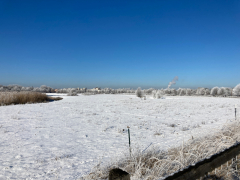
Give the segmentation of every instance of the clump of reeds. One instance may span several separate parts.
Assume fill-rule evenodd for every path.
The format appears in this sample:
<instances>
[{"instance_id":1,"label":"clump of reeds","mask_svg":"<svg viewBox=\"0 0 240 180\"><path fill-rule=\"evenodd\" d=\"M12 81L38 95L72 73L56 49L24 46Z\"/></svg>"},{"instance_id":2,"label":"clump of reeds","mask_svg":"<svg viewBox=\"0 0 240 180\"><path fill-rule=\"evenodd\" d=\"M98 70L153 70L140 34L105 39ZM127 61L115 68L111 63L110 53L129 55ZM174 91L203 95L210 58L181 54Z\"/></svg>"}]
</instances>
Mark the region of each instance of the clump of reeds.
<instances>
[{"instance_id":1,"label":"clump of reeds","mask_svg":"<svg viewBox=\"0 0 240 180\"><path fill-rule=\"evenodd\" d=\"M47 102L55 100L60 100L63 98L59 97L55 97L57 98L50 97L43 93L35 92L1 92L0 95L0 106L6 105L19 104L34 103L38 103Z\"/></svg>"}]
</instances>

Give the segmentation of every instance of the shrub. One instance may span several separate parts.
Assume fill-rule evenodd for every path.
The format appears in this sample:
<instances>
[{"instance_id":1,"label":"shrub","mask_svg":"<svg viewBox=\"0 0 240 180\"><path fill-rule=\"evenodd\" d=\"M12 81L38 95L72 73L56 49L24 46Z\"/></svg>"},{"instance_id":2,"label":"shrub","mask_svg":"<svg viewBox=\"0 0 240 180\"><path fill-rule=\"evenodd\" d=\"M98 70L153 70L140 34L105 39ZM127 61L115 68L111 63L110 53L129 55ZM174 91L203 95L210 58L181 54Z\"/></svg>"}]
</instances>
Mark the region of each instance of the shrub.
<instances>
[{"instance_id":1,"label":"shrub","mask_svg":"<svg viewBox=\"0 0 240 180\"><path fill-rule=\"evenodd\" d=\"M187 88L189 89L186 89L186 94L187 96L191 96L192 92L191 89Z\"/></svg>"},{"instance_id":2,"label":"shrub","mask_svg":"<svg viewBox=\"0 0 240 180\"><path fill-rule=\"evenodd\" d=\"M186 95L186 89L181 89L179 95L181 96Z\"/></svg>"},{"instance_id":3,"label":"shrub","mask_svg":"<svg viewBox=\"0 0 240 180\"><path fill-rule=\"evenodd\" d=\"M224 93L224 89L226 88L222 87L220 88L218 88L217 95L223 95Z\"/></svg>"},{"instance_id":4,"label":"shrub","mask_svg":"<svg viewBox=\"0 0 240 180\"><path fill-rule=\"evenodd\" d=\"M213 89L212 87L210 94L214 96L217 95L218 90L219 88L218 87L214 87Z\"/></svg>"},{"instance_id":5,"label":"shrub","mask_svg":"<svg viewBox=\"0 0 240 180\"><path fill-rule=\"evenodd\" d=\"M240 84L238 84L233 90L233 95L239 96L240 94Z\"/></svg>"},{"instance_id":6,"label":"shrub","mask_svg":"<svg viewBox=\"0 0 240 180\"><path fill-rule=\"evenodd\" d=\"M136 96L142 98L143 96L143 94L141 88L139 87L136 91Z\"/></svg>"},{"instance_id":7,"label":"shrub","mask_svg":"<svg viewBox=\"0 0 240 180\"><path fill-rule=\"evenodd\" d=\"M205 90L205 95L210 95L210 91L207 87Z\"/></svg>"},{"instance_id":8,"label":"shrub","mask_svg":"<svg viewBox=\"0 0 240 180\"><path fill-rule=\"evenodd\" d=\"M77 92L71 90L67 95L68 96L78 96L77 93Z\"/></svg>"},{"instance_id":9,"label":"shrub","mask_svg":"<svg viewBox=\"0 0 240 180\"><path fill-rule=\"evenodd\" d=\"M44 94L37 92L4 92L0 93L0 105L5 105L18 104L35 103L47 102L55 100L60 100L63 98L57 97L58 98L49 97L45 94Z\"/></svg>"}]
</instances>

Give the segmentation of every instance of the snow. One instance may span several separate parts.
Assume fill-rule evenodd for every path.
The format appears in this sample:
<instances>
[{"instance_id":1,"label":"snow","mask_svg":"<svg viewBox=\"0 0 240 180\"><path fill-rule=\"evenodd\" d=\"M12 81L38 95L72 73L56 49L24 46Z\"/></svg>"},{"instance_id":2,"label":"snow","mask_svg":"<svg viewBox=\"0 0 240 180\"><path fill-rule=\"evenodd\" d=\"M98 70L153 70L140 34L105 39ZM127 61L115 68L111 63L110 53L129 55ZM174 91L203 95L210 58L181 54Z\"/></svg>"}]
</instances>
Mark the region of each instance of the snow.
<instances>
[{"instance_id":1,"label":"snow","mask_svg":"<svg viewBox=\"0 0 240 180\"><path fill-rule=\"evenodd\" d=\"M76 179L90 173L91 169L99 163L106 163L122 156L128 150L128 139L127 126L130 126L132 148L139 148L144 151L151 146L157 147L163 150L180 145L193 137L198 137L207 135L220 130L224 124L234 120L236 115L234 113L235 103L239 108L240 102L238 98L232 98L173 96L168 96L164 99L153 99L148 96L146 100L142 100L134 95L95 95L87 96L83 95L75 96L68 96L61 94L48 94L65 98L63 100L47 103L4 106L0 106L0 180L7 179Z\"/></svg>"}]
</instances>

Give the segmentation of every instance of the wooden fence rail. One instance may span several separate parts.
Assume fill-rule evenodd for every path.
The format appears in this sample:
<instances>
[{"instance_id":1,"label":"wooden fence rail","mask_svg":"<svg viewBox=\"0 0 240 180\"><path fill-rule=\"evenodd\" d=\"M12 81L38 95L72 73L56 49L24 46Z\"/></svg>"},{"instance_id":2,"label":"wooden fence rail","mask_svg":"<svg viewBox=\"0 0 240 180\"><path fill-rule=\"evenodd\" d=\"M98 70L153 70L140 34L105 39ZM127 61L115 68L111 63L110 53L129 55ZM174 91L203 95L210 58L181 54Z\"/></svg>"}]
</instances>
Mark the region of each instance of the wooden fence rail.
<instances>
[{"instance_id":1,"label":"wooden fence rail","mask_svg":"<svg viewBox=\"0 0 240 180\"><path fill-rule=\"evenodd\" d=\"M199 177L204 177L207 173L212 171L216 168L220 167L221 165L234 158L238 155L240 154L240 143L238 143L225 150L224 151L219 153L212 156L208 159L206 159L197 163L193 166L189 166L189 167L170 176L167 177L163 180L193 180L201 178Z\"/></svg>"}]
</instances>

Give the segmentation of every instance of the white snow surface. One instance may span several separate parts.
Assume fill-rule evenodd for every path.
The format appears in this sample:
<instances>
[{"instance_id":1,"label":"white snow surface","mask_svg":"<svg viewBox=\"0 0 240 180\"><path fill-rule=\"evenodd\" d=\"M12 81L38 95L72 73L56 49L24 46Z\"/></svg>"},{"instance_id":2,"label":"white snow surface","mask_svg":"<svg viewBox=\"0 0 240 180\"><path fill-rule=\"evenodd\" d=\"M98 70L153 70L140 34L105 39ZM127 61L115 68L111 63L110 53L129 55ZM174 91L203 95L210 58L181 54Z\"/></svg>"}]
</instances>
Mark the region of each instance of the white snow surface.
<instances>
[{"instance_id":1,"label":"white snow surface","mask_svg":"<svg viewBox=\"0 0 240 180\"><path fill-rule=\"evenodd\" d=\"M99 163L106 163L118 158L128 151L128 139L127 126L130 126L131 140L131 144L132 148L139 148L144 151L149 145L165 150L171 147L178 146L187 141L193 137L201 137L219 131L223 125L234 119L234 112L235 104L240 105L240 99L234 98L200 97L196 97L178 96L174 97L168 96L164 99L154 99L147 97L147 100L142 100L134 95L96 95L87 96L83 95L75 96L68 96L61 94L48 94L54 96L59 96L65 99L48 103L0 106L0 180L11 179L76 179L90 173L91 169Z\"/></svg>"}]
</instances>

